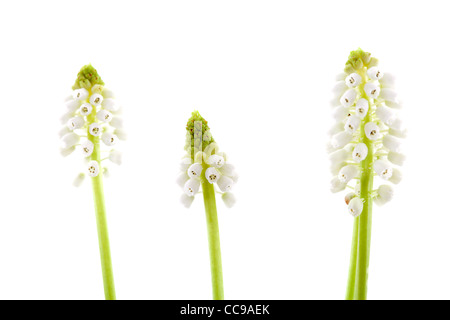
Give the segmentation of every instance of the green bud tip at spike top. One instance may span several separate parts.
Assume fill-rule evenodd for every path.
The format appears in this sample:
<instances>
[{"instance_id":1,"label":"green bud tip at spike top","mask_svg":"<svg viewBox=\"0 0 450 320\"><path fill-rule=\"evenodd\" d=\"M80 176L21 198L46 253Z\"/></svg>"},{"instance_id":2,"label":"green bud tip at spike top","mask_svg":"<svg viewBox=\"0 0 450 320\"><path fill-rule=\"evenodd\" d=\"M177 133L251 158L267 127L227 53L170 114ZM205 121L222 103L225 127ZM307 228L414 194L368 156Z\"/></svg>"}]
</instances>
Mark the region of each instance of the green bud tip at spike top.
<instances>
[{"instance_id":1,"label":"green bud tip at spike top","mask_svg":"<svg viewBox=\"0 0 450 320\"><path fill-rule=\"evenodd\" d=\"M394 164L401 165L404 156L398 154L399 138L404 138L404 131L400 120L394 109L400 106L394 88L394 77L387 73L383 73L378 67L378 60L372 57L370 53L359 49L351 52L344 68L345 73L338 76L338 81L334 90L335 96L332 102L336 106L335 117L337 122L333 129L330 146L333 177L331 185L332 192L340 192L348 187L352 190L344 197L349 213L355 218L346 299L356 299L361 300L367 298L367 289L370 249L372 213L372 202L381 205L391 200L393 195L393 188L388 184L382 184L374 191L374 178L378 175L382 183L386 182L397 184L401 178L401 174ZM351 180L356 182L354 186L350 186Z\"/></svg>"},{"instance_id":2,"label":"green bud tip at spike top","mask_svg":"<svg viewBox=\"0 0 450 320\"><path fill-rule=\"evenodd\" d=\"M82 67L77 76L77 78L73 86L72 87L73 90L84 88L88 90L92 88L93 86L98 85L104 85L104 83L101 78L98 74L97 70L90 64L83 67Z\"/></svg>"}]
</instances>

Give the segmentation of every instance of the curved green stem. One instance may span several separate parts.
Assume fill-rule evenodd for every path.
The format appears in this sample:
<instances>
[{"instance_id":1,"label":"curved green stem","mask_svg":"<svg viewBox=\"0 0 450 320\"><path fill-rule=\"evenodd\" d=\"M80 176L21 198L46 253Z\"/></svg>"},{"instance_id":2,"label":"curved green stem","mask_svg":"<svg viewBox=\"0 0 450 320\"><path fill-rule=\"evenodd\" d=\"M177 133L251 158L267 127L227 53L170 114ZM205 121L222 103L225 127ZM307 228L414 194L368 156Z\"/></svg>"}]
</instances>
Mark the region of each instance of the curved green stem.
<instances>
[{"instance_id":1,"label":"curved green stem","mask_svg":"<svg viewBox=\"0 0 450 320\"><path fill-rule=\"evenodd\" d=\"M94 145L94 149L90 160L96 160L99 164L99 173L96 177L92 177L92 183L94 198L96 217L100 254L103 279L104 291L106 300L115 300L116 298L114 282L111 256L108 232L104 197L103 186L103 178L100 155L100 141L99 137L94 137L88 133L88 138ZM88 124L95 122L95 117L96 113L94 109L88 117Z\"/></svg>"},{"instance_id":2,"label":"curved green stem","mask_svg":"<svg viewBox=\"0 0 450 320\"><path fill-rule=\"evenodd\" d=\"M348 277L346 297L346 300L352 300L354 299L356 275L356 269L357 259L358 247L359 225L359 217L354 219L353 235L352 238L352 243L350 259L350 264Z\"/></svg>"},{"instance_id":3,"label":"curved green stem","mask_svg":"<svg viewBox=\"0 0 450 320\"><path fill-rule=\"evenodd\" d=\"M213 297L214 300L224 300L223 278L222 271L222 267L220 243L219 228L216 204L214 186L202 178L202 186L205 209L207 226L208 237L210 258L211 274Z\"/></svg>"}]
</instances>

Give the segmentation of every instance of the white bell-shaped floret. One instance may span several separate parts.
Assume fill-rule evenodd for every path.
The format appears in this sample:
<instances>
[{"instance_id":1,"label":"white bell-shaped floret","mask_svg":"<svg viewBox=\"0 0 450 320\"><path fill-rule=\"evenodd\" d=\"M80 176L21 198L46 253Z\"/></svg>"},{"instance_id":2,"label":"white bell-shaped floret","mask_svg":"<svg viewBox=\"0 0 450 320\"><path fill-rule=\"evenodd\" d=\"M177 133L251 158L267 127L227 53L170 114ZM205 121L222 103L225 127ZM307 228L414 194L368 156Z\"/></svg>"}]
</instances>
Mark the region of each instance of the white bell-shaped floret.
<instances>
[{"instance_id":1,"label":"white bell-shaped floret","mask_svg":"<svg viewBox=\"0 0 450 320\"><path fill-rule=\"evenodd\" d=\"M400 138L406 138L408 133L407 129L395 130L397 129L390 128L389 130L389 134L395 137Z\"/></svg>"},{"instance_id":2,"label":"white bell-shaped floret","mask_svg":"<svg viewBox=\"0 0 450 320\"><path fill-rule=\"evenodd\" d=\"M340 97L348 88L345 82L346 81L338 81L335 85L333 89L332 90L333 94Z\"/></svg>"},{"instance_id":3,"label":"white bell-shaped floret","mask_svg":"<svg viewBox=\"0 0 450 320\"><path fill-rule=\"evenodd\" d=\"M391 179L390 177L389 182L396 184L400 183L402 179L402 175L401 171L396 168L394 168L392 174Z\"/></svg>"},{"instance_id":4,"label":"white bell-shaped floret","mask_svg":"<svg viewBox=\"0 0 450 320\"><path fill-rule=\"evenodd\" d=\"M351 193L346 194L344 198L345 203L348 205L351 200L357 196L354 192L349 192Z\"/></svg>"},{"instance_id":5,"label":"white bell-shaped floret","mask_svg":"<svg viewBox=\"0 0 450 320\"><path fill-rule=\"evenodd\" d=\"M376 173L383 179L387 180L390 179L393 173L393 169L391 164L388 161L384 160L376 160L373 165L373 168Z\"/></svg>"},{"instance_id":6,"label":"white bell-shaped floret","mask_svg":"<svg viewBox=\"0 0 450 320\"><path fill-rule=\"evenodd\" d=\"M338 149L343 147L353 140L353 135L345 131L344 131L333 135L333 137L331 139L331 144L333 148Z\"/></svg>"},{"instance_id":7,"label":"white bell-shaped floret","mask_svg":"<svg viewBox=\"0 0 450 320\"><path fill-rule=\"evenodd\" d=\"M127 134L124 130L120 129L116 129L114 132L115 135L121 140L125 141L127 138Z\"/></svg>"},{"instance_id":8,"label":"white bell-shaped floret","mask_svg":"<svg viewBox=\"0 0 450 320\"><path fill-rule=\"evenodd\" d=\"M92 123L89 127L89 133L93 136L100 136L102 130L99 124L97 123Z\"/></svg>"},{"instance_id":9,"label":"white bell-shaped floret","mask_svg":"<svg viewBox=\"0 0 450 320\"><path fill-rule=\"evenodd\" d=\"M220 168L221 174L228 176L232 176L233 175L235 171L235 167L232 164L226 163Z\"/></svg>"},{"instance_id":10,"label":"white bell-shaped floret","mask_svg":"<svg viewBox=\"0 0 450 320\"><path fill-rule=\"evenodd\" d=\"M71 100L65 103L67 110L67 112L71 112L72 113L76 111L79 107L80 105L80 101L75 100Z\"/></svg>"},{"instance_id":11,"label":"white bell-shaped floret","mask_svg":"<svg viewBox=\"0 0 450 320\"><path fill-rule=\"evenodd\" d=\"M376 140L382 137L381 136L381 135L379 127L373 122L369 122L365 124L364 129L366 136L369 140Z\"/></svg>"},{"instance_id":12,"label":"white bell-shaped floret","mask_svg":"<svg viewBox=\"0 0 450 320\"><path fill-rule=\"evenodd\" d=\"M352 106L357 96L357 93L355 89L348 89L342 96L340 99L340 102L343 106L348 107Z\"/></svg>"},{"instance_id":13,"label":"white bell-shaped floret","mask_svg":"<svg viewBox=\"0 0 450 320\"><path fill-rule=\"evenodd\" d=\"M192 163L192 161L190 157L185 157L181 159L180 166L180 171L185 172L187 172L187 170L190 166Z\"/></svg>"},{"instance_id":14,"label":"white bell-shaped floret","mask_svg":"<svg viewBox=\"0 0 450 320\"><path fill-rule=\"evenodd\" d=\"M67 149L75 145L79 142L80 138L76 133L72 132L63 136L61 140L63 144L63 148Z\"/></svg>"},{"instance_id":15,"label":"white bell-shaped floret","mask_svg":"<svg viewBox=\"0 0 450 320\"><path fill-rule=\"evenodd\" d=\"M340 163L331 163L330 167L330 171L333 176L337 176L342 167L343 167L348 164L346 163L348 162L342 162Z\"/></svg>"},{"instance_id":16,"label":"white bell-shaped floret","mask_svg":"<svg viewBox=\"0 0 450 320\"><path fill-rule=\"evenodd\" d=\"M107 88L103 87L101 95L106 99L110 98L114 98L115 96L113 91Z\"/></svg>"},{"instance_id":17,"label":"white bell-shaped floret","mask_svg":"<svg viewBox=\"0 0 450 320\"><path fill-rule=\"evenodd\" d=\"M352 155L353 160L357 163L358 163L366 159L368 152L368 148L365 143L358 143L353 150Z\"/></svg>"},{"instance_id":18,"label":"white bell-shaped floret","mask_svg":"<svg viewBox=\"0 0 450 320\"><path fill-rule=\"evenodd\" d=\"M384 100L391 101L395 102L397 98L397 94L395 90L388 88L384 88L381 90L380 97L380 98Z\"/></svg>"},{"instance_id":19,"label":"white bell-shaped floret","mask_svg":"<svg viewBox=\"0 0 450 320\"><path fill-rule=\"evenodd\" d=\"M202 165L199 163L194 163L188 168L187 173L188 174L190 178L200 178L202 173L203 169Z\"/></svg>"},{"instance_id":20,"label":"white bell-shaped floret","mask_svg":"<svg viewBox=\"0 0 450 320\"><path fill-rule=\"evenodd\" d=\"M115 99L107 98L108 99L104 99L102 103L102 107L107 110L111 112L114 112L118 110L119 106L116 101Z\"/></svg>"},{"instance_id":21,"label":"white bell-shaped floret","mask_svg":"<svg viewBox=\"0 0 450 320\"><path fill-rule=\"evenodd\" d=\"M399 153L401 152L401 142L399 139L392 136L388 134L389 135L385 135L383 139L383 143L384 147L385 147L391 151L393 151Z\"/></svg>"},{"instance_id":22,"label":"white bell-shaped floret","mask_svg":"<svg viewBox=\"0 0 450 320\"><path fill-rule=\"evenodd\" d=\"M198 179L192 179L192 178L187 181L186 182L184 186L184 191L187 196L193 197L199 190L200 184L200 180Z\"/></svg>"},{"instance_id":23,"label":"white bell-shaped floret","mask_svg":"<svg viewBox=\"0 0 450 320\"><path fill-rule=\"evenodd\" d=\"M347 184L349 181L355 178L359 175L359 170L357 166L353 165L345 165L339 172L338 177L340 181Z\"/></svg>"},{"instance_id":24,"label":"white bell-shaped floret","mask_svg":"<svg viewBox=\"0 0 450 320\"><path fill-rule=\"evenodd\" d=\"M62 127L58 133L59 138L61 138L68 133L72 132L71 131L67 126L63 126L65 127Z\"/></svg>"},{"instance_id":25,"label":"white bell-shaped floret","mask_svg":"<svg viewBox=\"0 0 450 320\"><path fill-rule=\"evenodd\" d=\"M362 201L359 197L355 197L349 201L348 210L350 214L354 217L355 217L359 216L362 212L364 207L364 205Z\"/></svg>"},{"instance_id":26,"label":"white bell-shaped floret","mask_svg":"<svg viewBox=\"0 0 450 320\"><path fill-rule=\"evenodd\" d=\"M81 174L78 174L76 178L74 180L72 184L76 187L80 187L82 184L85 178L85 174L83 173L79 173Z\"/></svg>"},{"instance_id":27,"label":"white bell-shaped floret","mask_svg":"<svg viewBox=\"0 0 450 320\"><path fill-rule=\"evenodd\" d=\"M350 155L346 150L342 149L341 149L334 152L329 155L329 158L332 163L341 163L346 161L350 159Z\"/></svg>"},{"instance_id":28,"label":"white bell-shaped floret","mask_svg":"<svg viewBox=\"0 0 450 320\"><path fill-rule=\"evenodd\" d=\"M67 124L67 125L70 130L74 130L79 129L83 127L85 123L85 121L83 117L78 116L70 119L69 120Z\"/></svg>"},{"instance_id":29,"label":"white bell-shaped floret","mask_svg":"<svg viewBox=\"0 0 450 320\"><path fill-rule=\"evenodd\" d=\"M333 118L338 122L345 122L346 120L350 115L349 108L342 106L340 106L334 109Z\"/></svg>"},{"instance_id":30,"label":"white bell-shaped floret","mask_svg":"<svg viewBox=\"0 0 450 320\"><path fill-rule=\"evenodd\" d=\"M334 136L333 135L339 132L344 131L344 124L341 122L336 122L330 129L328 132L329 137L330 136Z\"/></svg>"},{"instance_id":31,"label":"white bell-shaped floret","mask_svg":"<svg viewBox=\"0 0 450 320\"><path fill-rule=\"evenodd\" d=\"M116 143L118 139L117 136L109 132L104 132L101 138L104 144L108 146L114 146Z\"/></svg>"},{"instance_id":32,"label":"white bell-shaped floret","mask_svg":"<svg viewBox=\"0 0 450 320\"><path fill-rule=\"evenodd\" d=\"M60 154L64 157L66 157L71 154L73 153L76 148L73 146L71 147L65 148L61 148L60 150Z\"/></svg>"},{"instance_id":33,"label":"white bell-shaped floret","mask_svg":"<svg viewBox=\"0 0 450 320\"><path fill-rule=\"evenodd\" d=\"M393 129L397 131L403 131L404 129L402 120L399 118L397 117L393 119L389 125L391 129Z\"/></svg>"},{"instance_id":34,"label":"white bell-shaped floret","mask_svg":"<svg viewBox=\"0 0 450 320\"><path fill-rule=\"evenodd\" d=\"M380 185L377 191L377 195L374 199L374 201L376 204L381 206L382 205L392 200L392 199L394 195L394 191L391 185Z\"/></svg>"},{"instance_id":35,"label":"white bell-shaped floret","mask_svg":"<svg viewBox=\"0 0 450 320\"><path fill-rule=\"evenodd\" d=\"M395 85L395 76L390 73L384 73L383 78L379 80L380 83L383 88L393 88Z\"/></svg>"},{"instance_id":36,"label":"white bell-shaped floret","mask_svg":"<svg viewBox=\"0 0 450 320\"><path fill-rule=\"evenodd\" d=\"M341 181L340 181L338 177L335 177L331 179L330 189L332 193L336 193L341 191L345 189L346 185L346 183L344 183Z\"/></svg>"},{"instance_id":37,"label":"white bell-shaped floret","mask_svg":"<svg viewBox=\"0 0 450 320\"><path fill-rule=\"evenodd\" d=\"M75 101L79 101L87 99L89 95L89 92L84 88L80 88L82 89L78 89L74 90L72 96Z\"/></svg>"},{"instance_id":38,"label":"white bell-shaped floret","mask_svg":"<svg viewBox=\"0 0 450 320\"><path fill-rule=\"evenodd\" d=\"M122 129L123 127L123 118L114 116L115 117L112 117L109 123L111 126L117 129Z\"/></svg>"},{"instance_id":39,"label":"white bell-shaped floret","mask_svg":"<svg viewBox=\"0 0 450 320\"><path fill-rule=\"evenodd\" d=\"M377 99L380 93L380 88L377 84L369 82L365 84L364 89L365 92L369 98Z\"/></svg>"},{"instance_id":40,"label":"white bell-shaped floret","mask_svg":"<svg viewBox=\"0 0 450 320\"><path fill-rule=\"evenodd\" d=\"M122 163L122 152L121 152L117 150L111 150L108 157L110 161L118 165L121 165Z\"/></svg>"},{"instance_id":41,"label":"white bell-shaped floret","mask_svg":"<svg viewBox=\"0 0 450 320\"><path fill-rule=\"evenodd\" d=\"M360 75L356 73L353 73L349 75L345 78L346 85L351 88L357 87L362 81L362 79Z\"/></svg>"},{"instance_id":42,"label":"white bell-shaped floret","mask_svg":"<svg viewBox=\"0 0 450 320\"><path fill-rule=\"evenodd\" d=\"M90 104L97 107L100 106L101 106L103 100L103 96L99 94L95 93L97 94L92 94L89 100Z\"/></svg>"},{"instance_id":43,"label":"white bell-shaped floret","mask_svg":"<svg viewBox=\"0 0 450 320\"><path fill-rule=\"evenodd\" d=\"M185 172L180 172L177 177L176 179L176 183L182 188L184 188L185 183L189 180L189 177L187 173Z\"/></svg>"},{"instance_id":44,"label":"white bell-shaped floret","mask_svg":"<svg viewBox=\"0 0 450 320\"><path fill-rule=\"evenodd\" d=\"M94 145L90 140L86 140L82 142L80 146L81 148L81 152L84 157L88 157L93 153L94 149Z\"/></svg>"},{"instance_id":45,"label":"white bell-shaped floret","mask_svg":"<svg viewBox=\"0 0 450 320\"><path fill-rule=\"evenodd\" d=\"M220 177L220 174L218 170L214 167L210 167L206 169L205 173L205 177L210 184L214 183L218 181Z\"/></svg>"},{"instance_id":46,"label":"white bell-shaped floret","mask_svg":"<svg viewBox=\"0 0 450 320\"><path fill-rule=\"evenodd\" d=\"M403 107L402 103L401 102L391 101L386 100L384 103L389 107L395 109L402 109Z\"/></svg>"},{"instance_id":47,"label":"white bell-shaped floret","mask_svg":"<svg viewBox=\"0 0 450 320\"><path fill-rule=\"evenodd\" d=\"M230 177L223 175L221 175L217 182L217 184L219 188L222 192L230 192L234 184L234 182Z\"/></svg>"},{"instance_id":48,"label":"white bell-shaped floret","mask_svg":"<svg viewBox=\"0 0 450 320\"><path fill-rule=\"evenodd\" d=\"M384 75L377 66L373 66L375 67L372 67L367 70L367 74L369 78L369 79L374 80L378 80L382 79Z\"/></svg>"},{"instance_id":49,"label":"white bell-shaped floret","mask_svg":"<svg viewBox=\"0 0 450 320\"><path fill-rule=\"evenodd\" d=\"M369 109L369 103L365 98L361 98L357 101L355 109L355 115L362 119L365 117Z\"/></svg>"},{"instance_id":50,"label":"white bell-shaped floret","mask_svg":"<svg viewBox=\"0 0 450 320\"><path fill-rule=\"evenodd\" d=\"M93 109L91 104L87 103L83 103L80 107L80 114L84 116L85 116L89 115L92 111L92 109Z\"/></svg>"},{"instance_id":51,"label":"white bell-shaped floret","mask_svg":"<svg viewBox=\"0 0 450 320\"><path fill-rule=\"evenodd\" d=\"M73 116L74 118L75 113L71 111L69 112L67 112L63 114L60 118L61 125L62 124L68 125L67 124L67 123Z\"/></svg>"},{"instance_id":52,"label":"white bell-shaped floret","mask_svg":"<svg viewBox=\"0 0 450 320\"><path fill-rule=\"evenodd\" d=\"M184 193L185 194L182 194L180 198L180 202L182 203L185 208L189 208L192 204L195 198L194 196L190 196Z\"/></svg>"},{"instance_id":53,"label":"white bell-shaped floret","mask_svg":"<svg viewBox=\"0 0 450 320\"><path fill-rule=\"evenodd\" d=\"M91 161L89 161L87 167L87 174L91 177L96 177L99 173L99 163L97 161L93 160Z\"/></svg>"},{"instance_id":54,"label":"white bell-shaped floret","mask_svg":"<svg viewBox=\"0 0 450 320\"><path fill-rule=\"evenodd\" d=\"M392 151L388 153L388 160L392 163L399 166L402 166L406 158L406 156L400 153L394 152Z\"/></svg>"},{"instance_id":55,"label":"white bell-shaped floret","mask_svg":"<svg viewBox=\"0 0 450 320\"><path fill-rule=\"evenodd\" d=\"M385 124L390 125L395 118L396 118L396 114L394 113L392 109L383 105L379 105L376 110L376 114L379 119L385 123Z\"/></svg>"},{"instance_id":56,"label":"white bell-shaped floret","mask_svg":"<svg viewBox=\"0 0 450 320\"><path fill-rule=\"evenodd\" d=\"M103 110L99 110L97 114L97 119L102 122L106 122L107 123L111 121L113 117L111 113L111 112L101 109Z\"/></svg>"},{"instance_id":57,"label":"white bell-shaped floret","mask_svg":"<svg viewBox=\"0 0 450 320\"><path fill-rule=\"evenodd\" d=\"M225 162L223 157L215 154L210 156L209 155L208 161L207 163L212 166L217 168L221 168Z\"/></svg>"},{"instance_id":58,"label":"white bell-shaped floret","mask_svg":"<svg viewBox=\"0 0 450 320\"><path fill-rule=\"evenodd\" d=\"M227 193L222 194L222 199L225 205L229 208L233 207L236 202L236 199L233 193L229 192L225 192Z\"/></svg>"},{"instance_id":59,"label":"white bell-shaped floret","mask_svg":"<svg viewBox=\"0 0 450 320\"><path fill-rule=\"evenodd\" d=\"M358 130L360 123L360 118L354 115L352 115L347 119L344 129L349 133L354 133Z\"/></svg>"}]
</instances>

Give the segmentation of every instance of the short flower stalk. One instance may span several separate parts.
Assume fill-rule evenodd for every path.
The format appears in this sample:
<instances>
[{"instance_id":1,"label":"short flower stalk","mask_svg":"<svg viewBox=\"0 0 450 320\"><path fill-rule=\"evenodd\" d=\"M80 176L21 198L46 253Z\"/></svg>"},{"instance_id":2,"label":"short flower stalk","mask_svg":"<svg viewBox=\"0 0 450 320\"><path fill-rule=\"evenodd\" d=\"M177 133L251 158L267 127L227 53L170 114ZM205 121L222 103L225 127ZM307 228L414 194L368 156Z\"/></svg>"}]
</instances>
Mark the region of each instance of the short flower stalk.
<instances>
[{"instance_id":1,"label":"short flower stalk","mask_svg":"<svg viewBox=\"0 0 450 320\"><path fill-rule=\"evenodd\" d=\"M123 129L111 126L112 119L116 119L115 122L122 124L121 118L115 115L119 108L112 92L104 87L104 83L99 76L97 72L90 64L82 68L73 87L73 93L66 101L67 111L60 120L68 123L60 132L63 145L61 152L64 157L78 149L81 157L85 159L85 170L77 175L73 183L77 187L81 185L86 175L91 177L93 192L102 269L105 299L114 301L116 297L106 214L103 186L103 176L107 176L108 170L104 164L106 160L116 164L121 164L121 152L110 148L119 141L117 131ZM109 154L106 158L102 157L105 151Z\"/></svg>"},{"instance_id":2,"label":"short flower stalk","mask_svg":"<svg viewBox=\"0 0 450 320\"><path fill-rule=\"evenodd\" d=\"M207 122L202 118L200 114L196 111L189 120L186 127L187 131L185 149L187 153L181 163L181 172L178 177L177 182L184 192L181 198L182 204L187 208L191 206L196 194L200 192L200 187L203 195L206 217L210 258L211 273L213 300L224 300L223 278L219 231L219 226L216 203L216 193L221 194L222 199L227 207L232 207L235 202L235 196L230 192L237 180L239 179L233 165L230 164L225 153L219 151L219 147L212 137Z\"/></svg>"},{"instance_id":3,"label":"short flower stalk","mask_svg":"<svg viewBox=\"0 0 450 320\"><path fill-rule=\"evenodd\" d=\"M401 173L397 167L402 165L405 157L400 152L400 139L407 135L395 110L401 107L394 90L394 79L392 75L382 72L378 67L378 60L371 57L370 53L365 52L360 49L351 53L343 74L338 76L334 92L335 96L332 103L335 108L334 116L336 123L330 132L331 137L330 150L331 170L334 176L331 183L331 192L339 192L348 188L352 191L346 194L345 199L350 214L355 218L347 288L346 299L353 300L363 300L367 298L367 287L370 251L372 216L372 203L383 205L393 198L393 189L391 185L382 183L374 191L374 178L379 177L382 182L387 181L397 185L401 179ZM351 181L356 182L352 187Z\"/></svg>"}]
</instances>

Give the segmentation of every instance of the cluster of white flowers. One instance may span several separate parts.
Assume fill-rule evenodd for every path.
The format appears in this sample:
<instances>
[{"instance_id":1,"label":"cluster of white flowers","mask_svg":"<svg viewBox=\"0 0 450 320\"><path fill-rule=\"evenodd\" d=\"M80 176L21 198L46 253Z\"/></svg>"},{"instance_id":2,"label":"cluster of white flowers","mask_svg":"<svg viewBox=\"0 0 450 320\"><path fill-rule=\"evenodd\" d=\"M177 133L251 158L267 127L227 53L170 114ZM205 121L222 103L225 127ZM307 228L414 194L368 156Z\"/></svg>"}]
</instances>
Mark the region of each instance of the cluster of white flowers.
<instances>
[{"instance_id":1,"label":"cluster of white flowers","mask_svg":"<svg viewBox=\"0 0 450 320\"><path fill-rule=\"evenodd\" d=\"M79 152L87 161L85 173L80 173L74 181L75 186L80 186L86 174L92 178L98 175L101 167L103 171L103 174L107 175L107 169L101 166L97 159L92 159L92 155L94 151L94 145L93 141L97 138L109 149L105 151L109 154L99 161L107 159L113 163L120 165L122 161L122 153L114 148L118 140L126 140L126 135L123 129L123 119L119 116L120 110L119 106L114 98L113 92L106 88L100 85L94 85L90 91L84 88L74 90L70 96L65 101L66 111L61 118L61 123L66 125L58 132L62 141L61 155L66 156L79 149Z\"/></svg>"},{"instance_id":2,"label":"cluster of white flowers","mask_svg":"<svg viewBox=\"0 0 450 320\"><path fill-rule=\"evenodd\" d=\"M199 192L202 179L206 179L208 183L215 185L216 192L222 193L222 199L227 207L232 207L236 201L234 195L230 192L235 184L238 180L238 176L233 165L228 163L226 154L222 152L218 152L218 145L214 142L207 146L203 152L198 151L193 162L189 154L184 157L181 162L181 172L177 178L177 182L184 192L181 198L182 205L188 208L192 203L196 194Z\"/></svg>"},{"instance_id":3,"label":"cluster of white flowers","mask_svg":"<svg viewBox=\"0 0 450 320\"><path fill-rule=\"evenodd\" d=\"M395 110L401 108L394 90L394 77L390 74L382 72L375 63L368 62L368 67L363 67L356 72L340 74L337 78L337 83L334 89L333 107L335 107L334 116L336 123L330 131L331 141L329 146L331 165L331 171L334 176L331 182L331 192L339 192L348 187L354 190L344 197L350 214L356 217L361 214L364 204L360 196L360 180L363 169L370 170L384 181L388 181L394 184L398 184L403 176L397 167L402 165L405 159L400 149L400 138L406 137L406 132ZM381 205L391 200L393 196L393 187L388 184L381 184L371 196L376 204ZM369 146L374 159L368 159L372 164L368 169L363 165L369 153ZM357 181L353 187L348 184L353 180Z\"/></svg>"}]
</instances>

